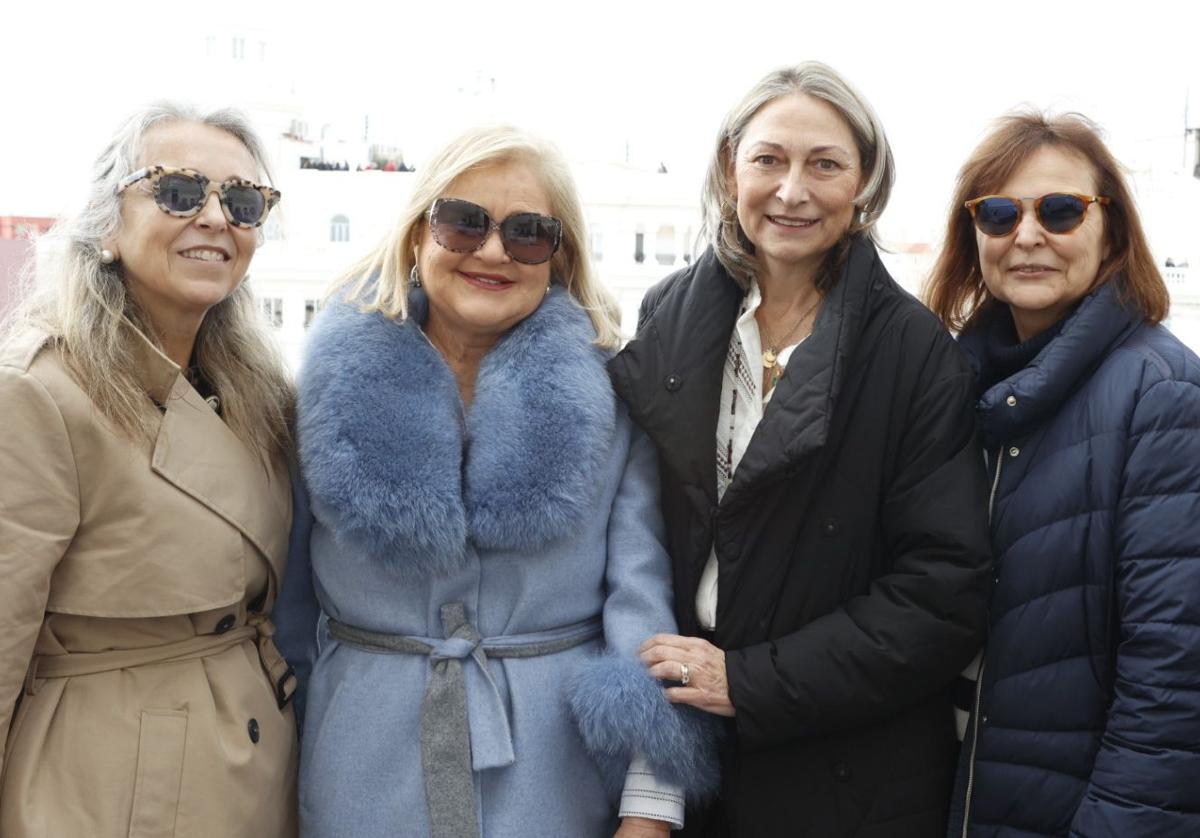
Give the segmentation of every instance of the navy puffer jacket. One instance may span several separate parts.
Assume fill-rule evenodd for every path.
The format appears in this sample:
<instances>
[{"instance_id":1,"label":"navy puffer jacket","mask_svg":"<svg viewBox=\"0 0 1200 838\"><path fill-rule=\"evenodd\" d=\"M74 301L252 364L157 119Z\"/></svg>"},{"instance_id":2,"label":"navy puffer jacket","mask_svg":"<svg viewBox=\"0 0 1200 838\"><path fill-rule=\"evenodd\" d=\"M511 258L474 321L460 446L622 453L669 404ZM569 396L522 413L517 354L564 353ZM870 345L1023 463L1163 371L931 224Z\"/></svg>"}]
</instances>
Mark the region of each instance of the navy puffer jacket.
<instances>
[{"instance_id":1,"label":"navy puffer jacket","mask_svg":"<svg viewBox=\"0 0 1200 838\"><path fill-rule=\"evenodd\" d=\"M1200 836L1200 360L1164 328L1146 324L1118 301L1118 279L1085 298L1055 337L1028 366L987 390L978 406L993 484L992 532L996 575L978 709L968 729L963 772L949 834L994 838L1056 835L1185 838ZM986 322L961 338L984 382ZM969 830L962 830L962 809L968 810ZM1010 316L998 305L991 316Z\"/></svg>"}]
</instances>

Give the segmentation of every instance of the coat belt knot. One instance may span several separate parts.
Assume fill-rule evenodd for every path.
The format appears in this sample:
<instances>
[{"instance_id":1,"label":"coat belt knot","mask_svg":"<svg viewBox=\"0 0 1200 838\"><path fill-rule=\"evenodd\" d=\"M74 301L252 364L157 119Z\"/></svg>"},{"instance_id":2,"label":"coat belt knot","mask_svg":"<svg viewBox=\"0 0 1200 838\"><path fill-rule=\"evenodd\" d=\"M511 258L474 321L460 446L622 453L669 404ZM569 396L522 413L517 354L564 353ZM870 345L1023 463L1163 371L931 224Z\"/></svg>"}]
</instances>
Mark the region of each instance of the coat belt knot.
<instances>
[{"instance_id":1,"label":"coat belt knot","mask_svg":"<svg viewBox=\"0 0 1200 838\"><path fill-rule=\"evenodd\" d=\"M570 625L527 634L483 638L467 618L463 602L442 604L440 612L444 638L429 638L373 632L328 619L329 634L340 641L368 651L404 654L425 654L430 658L431 670L421 708L420 743L432 838L477 838L479 831L473 771L509 765L515 761L511 729L505 702L487 664L487 658L526 658L551 654L579 646L603 635L602 620L598 617ZM464 670L464 662L470 660L477 665Z\"/></svg>"}]
</instances>

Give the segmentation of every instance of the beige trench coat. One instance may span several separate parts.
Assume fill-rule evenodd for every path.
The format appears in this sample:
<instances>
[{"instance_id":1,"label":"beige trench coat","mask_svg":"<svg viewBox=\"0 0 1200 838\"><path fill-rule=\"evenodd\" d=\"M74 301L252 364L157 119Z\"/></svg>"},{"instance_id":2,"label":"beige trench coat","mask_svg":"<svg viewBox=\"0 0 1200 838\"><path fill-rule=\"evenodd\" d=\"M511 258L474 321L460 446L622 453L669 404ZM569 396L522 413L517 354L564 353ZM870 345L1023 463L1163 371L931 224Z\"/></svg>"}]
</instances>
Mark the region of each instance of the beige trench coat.
<instances>
[{"instance_id":1,"label":"beige trench coat","mask_svg":"<svg viewBox=\"0 0 1200 838\"><path fill-rule=\"evenodd\" d=\"M266 620L282 577L290 517L290 485L283 464L270 469L234 435L170 360L144 340L139 345L146 392L165 408L154 444L136 444L101 420L52 347L33 347L0 358L0 735L8 734L0 774L0 838L193 838L272 838L295 835L296 734L292 706L279 704L295 683L271 641L272 627Z\"/></svg>"}]
</instances>

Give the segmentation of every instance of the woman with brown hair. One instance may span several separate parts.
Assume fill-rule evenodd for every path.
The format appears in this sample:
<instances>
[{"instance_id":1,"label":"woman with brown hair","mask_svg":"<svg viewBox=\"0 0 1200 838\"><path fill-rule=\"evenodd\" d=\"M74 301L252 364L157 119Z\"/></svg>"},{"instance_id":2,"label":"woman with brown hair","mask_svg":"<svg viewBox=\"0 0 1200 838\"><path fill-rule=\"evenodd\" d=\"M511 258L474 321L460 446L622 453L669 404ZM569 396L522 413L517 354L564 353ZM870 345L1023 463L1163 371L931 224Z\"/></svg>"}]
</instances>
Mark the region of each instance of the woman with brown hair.
<instances>
[{"instance_id":1,"label":"woman with brown hair","mask_svg":"<svg viewBox=\"0 0 1200 838\"><path fill-rule=\"evenodd\" d=\"M967 733L949 835L1048 835L1193 836L1200 833L1200 694L1195 683L1200 650L1200 365L1196 356L1160 325L1170 302L1121 171L1093 123L1078 115L1052 117L1024 112L1003 118L963 165L951 209L945 247L928 286L929 305L960 338L977 374L981 427L991 480L991 527L995 572L989 631Z\"/></svg>"}]
</instances>

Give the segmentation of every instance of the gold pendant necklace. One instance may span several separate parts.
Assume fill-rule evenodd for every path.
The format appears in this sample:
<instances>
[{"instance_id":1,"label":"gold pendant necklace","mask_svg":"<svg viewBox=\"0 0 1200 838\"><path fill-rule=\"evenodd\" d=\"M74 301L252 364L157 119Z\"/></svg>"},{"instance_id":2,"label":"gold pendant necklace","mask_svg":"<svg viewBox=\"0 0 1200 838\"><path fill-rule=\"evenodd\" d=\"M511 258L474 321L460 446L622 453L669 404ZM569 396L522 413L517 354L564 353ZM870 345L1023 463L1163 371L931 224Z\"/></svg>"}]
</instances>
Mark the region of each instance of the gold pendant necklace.
<instances>
[{"instance_id":1,"label":"gold pendant necklace","mask_svg":"<svg viewBox=\"0 0 1200 838\"><path fill-rule=\"evenodd\" d=\"M821 297L818 293L814 302L801 314L799 318L789 329L781 341L777 342L773 339L764 325L759 328L762 338L762 363L765 370L771 372L771 382L772 388L783 373L783 368L778 362L779 353L788 345L787 341L796 333L821 302Z\"/></svg>"}]
</instances>

